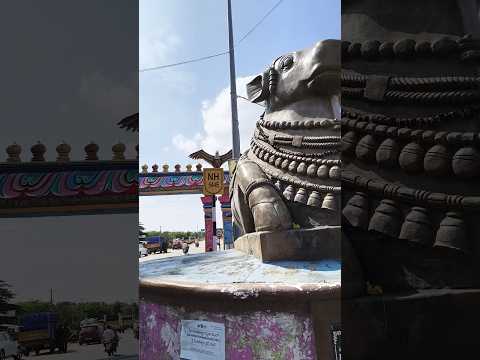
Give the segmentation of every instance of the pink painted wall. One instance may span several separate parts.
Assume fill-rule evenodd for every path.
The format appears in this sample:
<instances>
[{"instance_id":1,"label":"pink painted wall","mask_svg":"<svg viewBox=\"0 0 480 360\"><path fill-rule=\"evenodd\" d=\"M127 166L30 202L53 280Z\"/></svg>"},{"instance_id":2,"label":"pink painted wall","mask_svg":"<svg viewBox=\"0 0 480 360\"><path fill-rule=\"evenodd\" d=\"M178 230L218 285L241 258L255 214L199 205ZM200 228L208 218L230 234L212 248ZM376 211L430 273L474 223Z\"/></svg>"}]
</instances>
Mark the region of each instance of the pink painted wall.
<instances>
[{"instance_id":1,"label":"pink painted wall","mask_svg":"<svg viewBox=\"0 0 480 360\"><path fill-rule=\"evenodd\" d=\"M145 302L140 302L140 359L145 360L180 360L180 336L182 319L199 320L225 323L226 360L260 360L264 359L283 360L315 360L315 341L313 333L313 325L308 315L260 311L241 314L213 313L200 311L194 312L186 312L184 308Z\"/></svg>"}]
</instances>

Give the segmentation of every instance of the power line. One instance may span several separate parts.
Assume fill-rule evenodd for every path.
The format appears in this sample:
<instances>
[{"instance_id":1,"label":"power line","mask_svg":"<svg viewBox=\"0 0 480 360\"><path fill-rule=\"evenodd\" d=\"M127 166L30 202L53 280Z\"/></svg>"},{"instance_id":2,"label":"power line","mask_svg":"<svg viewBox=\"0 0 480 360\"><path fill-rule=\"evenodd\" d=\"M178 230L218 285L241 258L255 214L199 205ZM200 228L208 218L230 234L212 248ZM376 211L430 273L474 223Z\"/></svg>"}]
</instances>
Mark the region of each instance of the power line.
<instances>
[{"instance_id":1,"label":"power line","mask_svg":"<svg viewBox=\"0 0 480 360\"><path fill-rule=\"evenodd\" d=\"M202 61L213 58L225 55L231 51L226 51L220 52L212 55L206 56L201 57L179 62L163 65L148 68L140 69L139 72L144 72L156 70L173 67L185 64ZM235 46L240 44L244 40L252 33L256 30L256 29L284 0L280 0L251 28L240 40L239 40Z\"/></svg>"},{"instance_id":2,"label":"power line","mask_svg":"<svg viewBox=\"0 0 480 360\"><path fill-rule=\"evenodd\" d=\"M237 43L237 45L239 44L247 37L270 15L283 1L284 0L280 0L261 18Z\"/></svg>"},{"instance_id":3,"label":"power line","mask_svg":"<svg viewBox=\"0 0 480 360\"><path fill-rule=\"evenodd\" d=\"M172 67L189 63L196 62L209 59L227 54L230 52L228 51L224 51L224 52L202 57L189 60L170 64L152 67L150 68L140 69L139 72L143 72L161 69Z\"/></svg>"}]
</instances>

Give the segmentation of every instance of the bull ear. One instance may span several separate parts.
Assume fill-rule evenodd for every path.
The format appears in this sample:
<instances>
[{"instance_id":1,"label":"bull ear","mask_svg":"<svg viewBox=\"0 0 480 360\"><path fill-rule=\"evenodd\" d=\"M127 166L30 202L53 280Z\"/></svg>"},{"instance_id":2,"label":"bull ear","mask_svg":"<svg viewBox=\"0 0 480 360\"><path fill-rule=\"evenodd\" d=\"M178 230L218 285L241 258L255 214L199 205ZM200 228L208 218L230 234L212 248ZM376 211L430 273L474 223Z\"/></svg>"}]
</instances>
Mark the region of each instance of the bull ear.
<instances>
[{"instance_id":1,"label":"bull ear","mask_svg":"<svg viewBox=\"0 0 480 360\"><path fill-rule=\"evenodd\" d=\"M262 75L257 75L254 79L247 83L246 87L248 99L252 102L256 103L259 102L266 100L267 96L264 85L264 76Z\"/></svg>"}]
</instances>

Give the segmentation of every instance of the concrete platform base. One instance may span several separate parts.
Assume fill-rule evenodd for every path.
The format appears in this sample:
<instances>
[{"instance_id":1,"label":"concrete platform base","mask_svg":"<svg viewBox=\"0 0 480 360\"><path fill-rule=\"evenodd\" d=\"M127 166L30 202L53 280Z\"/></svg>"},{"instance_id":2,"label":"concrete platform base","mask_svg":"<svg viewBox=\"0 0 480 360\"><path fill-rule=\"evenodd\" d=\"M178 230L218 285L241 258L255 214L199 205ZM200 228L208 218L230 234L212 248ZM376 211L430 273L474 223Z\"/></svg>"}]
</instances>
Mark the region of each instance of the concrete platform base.
<instances>
[{"instance_id":1,"label":"concrete platform base","mask_svg":"<svg viewBox=\"0 0 480 360\"><path fill-rule=\"evenodd\" d=\"M235 240L235 249L264 261L293 260L309 260L332 259L340 259L341 253L341 226L323 226L318 228L310 229L294 230L278 232L257 232L244 235Z\"/></svg>"},{"instance_id":2,"label":"concrete platform base","mask_svg":"<svg viewBox=\"0 0 480 360\"><path fill-rule=\"evenodd\" d=\"M201 320L222 324L225 328L225 360L273 359L335 360L339 346L334 346L335 335L340 323L340 261L326 259L315 261L273 261L266 263L253 256L234 250L230 250L140 262L140 357L145 360L162 359L180 359L182 320Z\"/></svg>"}]
</instances>

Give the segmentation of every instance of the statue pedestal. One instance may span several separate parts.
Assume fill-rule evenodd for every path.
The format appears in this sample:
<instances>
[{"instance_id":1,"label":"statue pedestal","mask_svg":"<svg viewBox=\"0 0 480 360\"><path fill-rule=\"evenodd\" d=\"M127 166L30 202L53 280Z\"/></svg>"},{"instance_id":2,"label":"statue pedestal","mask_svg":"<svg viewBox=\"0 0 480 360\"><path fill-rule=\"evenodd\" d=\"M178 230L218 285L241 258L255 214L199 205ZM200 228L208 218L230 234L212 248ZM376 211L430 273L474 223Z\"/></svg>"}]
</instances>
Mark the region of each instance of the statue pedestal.
<instances>
[{"instance_id":1,"label":"statue pedestal","mask_svg":"<svg viewBox=\"0 0 480 360\"><path fill-rule=\"evenodd\" d=\"M312 229L293 230L278 232L259 232L247 234L240 237L234 243L235 249L255 257L262 261L295 260L341 259L341 230L340 226L324 226Z\"/></svg>"},{"instance_id":2,"label":"statue pedestal","mask_svg":"<svg viewBox=\"0 0 480 360\"><path fill-rule=\"evenodd\" d=\"M341 267L338 258L325 258L313 261L273 261L266 263L251 255L233 250L181 256L158 260L140 262L140 358L146 360L162 358L179 360L182 320L202 320L225 324L225 360L280 358L284 359L327 360L334 359L333 332L340 323Z\"/></svg>"}]
</instances>

